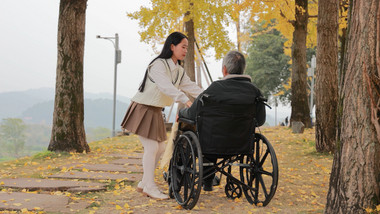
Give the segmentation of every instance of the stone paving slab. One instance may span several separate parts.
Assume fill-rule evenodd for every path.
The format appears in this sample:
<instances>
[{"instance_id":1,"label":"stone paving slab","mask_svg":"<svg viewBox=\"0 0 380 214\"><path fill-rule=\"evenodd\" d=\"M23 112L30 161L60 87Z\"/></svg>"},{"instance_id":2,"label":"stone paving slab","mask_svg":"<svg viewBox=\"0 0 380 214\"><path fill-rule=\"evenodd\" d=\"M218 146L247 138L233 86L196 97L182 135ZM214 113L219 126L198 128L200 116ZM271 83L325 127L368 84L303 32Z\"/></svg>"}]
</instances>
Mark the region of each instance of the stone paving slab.
<instances>
[{"instance_id":1,"label":"stone paving slab","mask_svg":"<svg viewBox=\"0 0 380 214\"><path fill-rule=\"evenodd\" d=\"M84 201L80 201L70 202L69 198L65 196L54 195L42 194L24 193L18 192L8 193L4 192L0 192L0 210L8 210L21 211L21 209L27 209L30 211L43 211L48 212L71 213L69 212L75 213L88 207L89 203Z\"/></svg>"},{"instance_id":2,"label":"stone paving slab","mask_svg":"<svg viewBox=\"0 0 380 214\"><path fill-rule=\"evenodd\" d=\"M73 166L73 165L67 167L72 167L75 169L79 169L83 170L83 168L92 171L96 171L115 172L125 172L129 173L134 172L141 173L144 171L143 170L142 166L134 165L125 165L107 164L78 164Z\"/></svg>"},{"instance_id":3,"label":"stone paving slab","mask_svg":"<svg viewBox=\"0 0 380 214\"><path fill-rule=\"evenodd\" d=\"M110 162L111 164L124 165L137 165L142 166L142 160L140 159L117 159L115 160L114 160Z\"/></svg>"},{"instance_id":4,"label":"stone paving slab","mask_svg":"<svg viewBox=\"0 0 380 214\"><path fill-rule=\"evenodd\" d=\"M134 159L142 159L143 155L142 151L141 153L137 153L123 154L107 154L104 156L115 157L125 158Z\"/></svg>"},{"instance_id":5,"label":"stone paving slab","mask_svg":"<svg viewBox=\"0 0 380 214\"><path fill-rule=\"evenodd\" d=\"M74 171L70 172L66 172L53 175L47 177L52 178L73 179L78 179L99 180L118 180L118 179L130 181L134 182L142 179L142 174L132 173L134 174L129 174L123 173L115 174L107 172L90 172L92 171L86 172L77 171Z\"/></svg>"},{"instance_id":6,"label":"stone paving slab","mask_svg":"<svg viewBox=\"0 0 380 214\"><path fill-rule=\"evenodd\" d=\"M25 178L16 178L12 179L0 179L1 187L11 188L18 189L26 189L32 191L40 190L51 191L70 191L70 189L74 189L73 191L77 191L75 189L79 187L84 188L83 191L86 191L85 188L87 188L87 191L98 191L106 189L106 184L98 183L93 182L93 183L78 181L57 180L47 179Z\"/></svg>"}]
</instances>

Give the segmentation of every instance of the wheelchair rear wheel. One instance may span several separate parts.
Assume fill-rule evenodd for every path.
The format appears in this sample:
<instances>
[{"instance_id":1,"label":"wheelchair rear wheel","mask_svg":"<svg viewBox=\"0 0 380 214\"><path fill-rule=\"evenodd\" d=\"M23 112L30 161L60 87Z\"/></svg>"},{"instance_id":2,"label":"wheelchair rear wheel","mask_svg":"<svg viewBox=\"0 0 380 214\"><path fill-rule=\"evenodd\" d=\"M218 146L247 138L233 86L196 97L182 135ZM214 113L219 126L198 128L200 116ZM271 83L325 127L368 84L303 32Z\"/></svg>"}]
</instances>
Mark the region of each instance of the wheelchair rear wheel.
<instances>
[{"instance_id":1,"label":"wheelchair rear wheel","mask_svg":"<svg viewBox=\"0 0 380 214\"><path fill-rule=\"evenodd\" d=\"M262 135L256 132L254 139L253 153L244 157L240 162L245 165L240 167L240 175L241 181L247 186L243 187L243 191L245 195L247 200L252 204L260 206L266 206L270 201L274 195L276 191L278 180L278 165L276 155L274 150L270 142Z\"/></svg>"},{"instance_id":2,"label":"wheelchair rear wheel","mask_svg":"<svg viewBox=\"0 0 380 214\"><path fill-rule=\"evenodd\" d=\"M183 208L188 209L192 209L196 204L199 198L200 193L202 185L203 169L203 162L202 155L199 142L197 137L192 131L187 131L178 137L176 142L171 162L170 170L171 176L171 186L173 195L176 200Z\"/></svg>"}]
</instances>

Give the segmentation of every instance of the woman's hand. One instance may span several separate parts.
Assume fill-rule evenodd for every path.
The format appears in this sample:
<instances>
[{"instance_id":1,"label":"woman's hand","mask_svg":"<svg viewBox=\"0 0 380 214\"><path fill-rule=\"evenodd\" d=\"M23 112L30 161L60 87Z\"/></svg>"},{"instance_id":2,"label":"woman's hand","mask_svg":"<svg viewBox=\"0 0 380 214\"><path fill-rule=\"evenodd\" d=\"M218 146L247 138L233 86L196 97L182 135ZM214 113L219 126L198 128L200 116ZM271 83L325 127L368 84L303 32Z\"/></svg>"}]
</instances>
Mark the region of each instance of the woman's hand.
<instances>
[{"instance_id":1,"label":"woman's hand","mask_svg":"<svg viewBox=\"0 0 380 214\"><path fill-rule=\"evenodd\" d=\"M193 104L192 103L190 100L186 102L186 106L189 107Z\"/></svg>"}]
</instances>

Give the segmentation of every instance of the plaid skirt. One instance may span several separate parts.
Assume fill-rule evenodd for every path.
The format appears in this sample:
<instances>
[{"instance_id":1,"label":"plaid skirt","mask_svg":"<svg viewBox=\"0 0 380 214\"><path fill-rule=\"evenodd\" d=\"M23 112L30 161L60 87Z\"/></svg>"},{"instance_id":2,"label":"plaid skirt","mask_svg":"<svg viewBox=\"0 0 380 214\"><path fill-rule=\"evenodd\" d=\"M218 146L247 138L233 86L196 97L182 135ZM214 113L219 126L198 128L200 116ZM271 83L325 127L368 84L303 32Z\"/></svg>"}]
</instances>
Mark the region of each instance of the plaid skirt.
<instances>
[{"instance_id":1,"label":"plaid skirt","mask_svg":"<svg viewBox=\"0 0 380 214\"><path fill-rule=\"evenodd\" d=\"M167 136L161 107L157 107L140 104L132 101L121 124L122 127L128 131L140 136L160 142L167 140Z\"/></svg>"}]
</instances>

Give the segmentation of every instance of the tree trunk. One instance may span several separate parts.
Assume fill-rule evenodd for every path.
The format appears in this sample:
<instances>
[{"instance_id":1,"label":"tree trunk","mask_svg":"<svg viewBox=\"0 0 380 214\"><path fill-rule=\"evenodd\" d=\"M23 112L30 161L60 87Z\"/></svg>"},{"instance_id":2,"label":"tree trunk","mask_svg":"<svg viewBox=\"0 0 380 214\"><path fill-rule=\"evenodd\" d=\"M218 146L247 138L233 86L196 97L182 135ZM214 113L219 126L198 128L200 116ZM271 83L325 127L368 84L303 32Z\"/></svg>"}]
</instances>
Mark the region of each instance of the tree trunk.
<instances>
[{"instance_id":1,"label":"tree trunk","mask_svg":"<svg viewBox=\"0 0 380 214\"><path fill-rule=\"evenodd\" d=\"M240 12L238 12L238 15L236 23L237 40L237 49L240 53L241 51L241 42L240 27ZM236 0L236 4L238 5L240 4L240 0Z\"/></svg>"},{"instance_id":2,"label":"tree trunk","mask_svg":"<svg viewBox=\"0 0 380 214\"><path fill-rule=\"evenodd\" d=\"M310 111L309 111L307 91L307 84L306 77L307 79L306 56L306 38L307 34L308 14L308 0L296 0L296 12L295 17L293 38L292 57L292 74L291 91L292 89L291 104L292 108L291 113L290 124L294 121L299 121L304 123L305 127L310 128L311 126Z\"/></svg>"},{"instance_id":3,"label":"tree trunk","mask_svg":"<svg viewBox=\"0 0 380 214\"><path fill-rule=\"evenodd\" d=\"M318 0L318 14L317 33L316 82L315 86L316 96L316 150L319 152L333 152L335 148L336 134L336 114L338 95L338 82L337 78L338 74L338 11L339 1L335 0Z\"/></svg>"},{"instance_id":4,"label":"tree trunk","mask_svg":"<svg viewBox=\"0 0 380 214\"><path fill-rule=\"evenodd\" d=\"M61 0L60 4L58 30L58 54L56 78L55 100L53 118L52 134L48 150L53 151L60 151L89 152L90 149L86 141L84 125L84 108L83 85L83 66L84 50L85 28L85 21L87 0Z\"/></svg>"},{"instance_id":5,"label":"tree trunk","mask_svg":"<svg viewBox=\"0 0 380 214\"><path fill-rule=\"evenodd\" d=\"M334 157L333 165L330 180L330 186L327 198L326 213L366 213L365 208L372 208L380 203L380 83L380 11L380 0L368 0L364 1L352 0L349 18L347 51L345 55L343 73L343 83L339 89L340 106L338 108L341 125L339 123L337 151Z\"/></svg>"},{"instance_id":6,"label":"tree trunk","mask_svg":"<svg viewBox=\"0 0 380 214\"><path fill-rule=\"evenodd\" d=\"M340 49L339 64L339 70L342 70L343 66L343 64L345 52L346 39L347 33L347 28L342 28L342 34L343 35L339 36Z\"/></svg>"},{"instance_id":7,"label":"tree trunk","mask_svg":"<svg viewBox=\"0 0 380 214\"><path fill-rule=\"evenodd\" d=\"M186 73L192 81L195 81L195 68L194 59L195 49L194 45L195 41L194 27L194 23L192 19L191 19L185 22L185 28L188 38L188 51L187 53L184 62L185 60L184 68L186 72ZM189 14L190 13L186 14L189 15Z\"/></svg>"},{"instance_id":8,"label":"tree trunk","mask_svg":"<svg viewBox=\"0 0 380 214\"><path fill-rule=\"evenodd\" d=\"M346 47L347 30L347 26L342 28L342 32L340 36L338 33L339 43L340 43L339 62L339 70L341 71L343 67L343 62L346 49L345 47ZM339 0L339 13L340 13L339 17L340 19L344 18L344 15L347 10L348 10L349 4L349 0ZM347 16L346 18L346 23L347 21ZM339 80L338 78L338 82L340 82ZM338 77L339 78L340 74Z\"/></svg>"}]
</instances>

